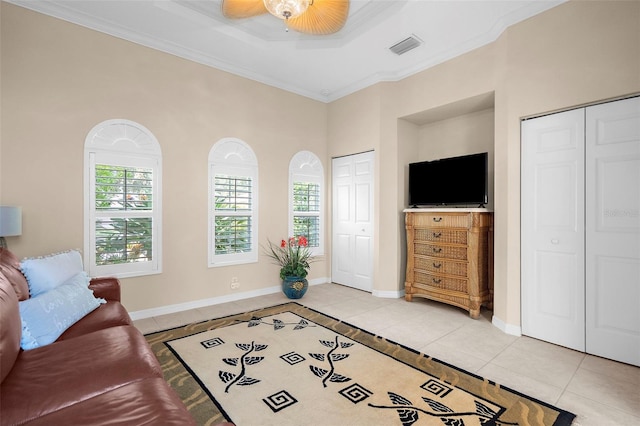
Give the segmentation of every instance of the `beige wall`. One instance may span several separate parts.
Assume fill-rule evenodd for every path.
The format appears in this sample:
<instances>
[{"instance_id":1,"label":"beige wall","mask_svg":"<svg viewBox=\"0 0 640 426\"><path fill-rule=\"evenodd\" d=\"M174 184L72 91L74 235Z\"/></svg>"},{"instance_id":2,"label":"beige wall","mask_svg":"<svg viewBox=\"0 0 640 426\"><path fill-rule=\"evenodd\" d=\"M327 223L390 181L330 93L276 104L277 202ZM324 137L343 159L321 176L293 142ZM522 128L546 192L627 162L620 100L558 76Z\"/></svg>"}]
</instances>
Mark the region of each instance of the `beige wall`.
<instances>
[{"instance_id":1,"label":"beige wall","mask_svg":"<svg viewBox=\"0 0 640 426\"><path fill-rule=\"evenodd\" d=\"M494 122L495 114L493 109L485 109L479 111L455 116L451 118L437 121L420 126L418 142L418 158L412 161L423 161L484 152L488 152L488 169L489 201L485 207L493 209L494 196L493 192L494 178L493 174L494 164L493 158L494 154Z\"/></svg>"},{"instance_id":2,"label":"beige wall","mask_svg":"<svg viewBox=\"0 0 640 426\"><path fill-rule=\"evenodd\" d=\"M451 118L430 123L420 126L418 161L430 160L478 152L493 151L494 141L494 109L487 109L481 111L458 115Z\"/></svg>"},{"instance_id":3,"label":"beige wall","mask_svg":"<svg viewBox=\"0 0 640 426\"><path fill-rule=\"evenodd\" d=\"M504 99L496 118L500 131L496 136L496 155L500 155L503 162L496 169L496 182L500 182L500 188L496 188L496 217L501 220L496 222L496 271L501 274L496 284L501 287L496 314L508 324L520 324L520 314L520 131L519 118L640 92L640 1L573 1L536 18L528 20L508 31L506 39L507 46L506 67L501 89Z\"/></svg>"},{"instance_id":4,"label":"beige wall","mask_svg":"<svg viewBox=\"0 0 640 426\"><path fill-rule=\"evenodd\" d=\"M278 268L262 255L256 264L215 268L207 268L207 156L213 144L223 137L237 137L248 143L256 153L259 163L259 242L265 244L268 238L279 241L287 235L288 163L298 150L310 150L324 160L327 156L327 105L223 72L36 13L2 2L1 46L2 50L2 124L1 203L23 206L23 236L8 239L9 246L19 257L41 255L71 248L83 249L83 149L85 138L93 126L107 119L120 118L136 121L150 130L160 142L163 156L163 274L123 280L123 298L128 310L135 311L229 295L231 277L239 277L241 292L261 289L279 285ZM309 279L328 277L328 262L313 263ZM326 175L329 168L323 160Z\"/></svg>"},{"instance_id":5,"label":"beige wall","mask_svg":"<svg viewBox=\"0 0 640 426\"><path fill-rule=\"evenodd\" d=\"M8 242L20 256L41 254L70 247L82 247L82 146L87 132L97 123L110 118L133 119L151 130L161 143L164 156L164 274L157 276L124 280L125 303L131 311L228 294L230 276L239 276L243 290L265 288L277 284L277 268L264 260L246 267L206 268L206 157L211 144L225 136L237 136L253 146L260 163L260 239L278 238L286 232L286 165L296 150L309 149L325 160L325 172L330 176L330 158L371 150L376 150L376 231L374 291L393 293L403 289L405 248L402 210L406 205L406 164L419 155L420 128L404 118L490 93L494 96L494 134L495 284L495 320L514 328L520 325L519 194L520 118L640 91L640 1L571 1L510 28L493 43L395 83L381 83L326 105L2 3L2 108L0 194L2 204L19 204L24 206L24 235ZM329 264L314 264L311 277L329 276ZM279 118L294 117L292 127L282 127Z\"/></svg>"},{"instance_id":6,"label":"beige wall","mask_svg":"<svg viewBox=\"0 0 640 426\"><path fill-rule=\"evenodd\" d=\"M385 162L400 162L380 169L380 191L399 203L380 203L379 245L381 249L375 262L380 266L374 286L382 291L402 290L403 282L392 277L403 277L404 257L398 262L387 262L383 259L398 259L397 253L383 252L382 247L402 247L403 230L398 218L406 204L406 176L402 177L410 154L424 155L418 147L420 139L403 118L416 116L489 93L494 93L494 194L492 202L495 210L495 298L494 321L506 330L517 332L520 324L520 134L520 118L528 116L640 92L640 2L616 1L572 1L509 28L495 42L395 83L384 83L385 91L358 93L340 101L340 105L353 105L340 120L343 124L360 116L358 105L380 104L386 107L380 119L380 146ZM344 125L329 120L329 135L340 132L334 128ZM329 117L334 113L335 103L330 105ZM329 144L329 156L335 155L334 148ZM399 183L392 188L387 183L394 180ZM450 151L461 152L462 148L457 146ZM388 229L396 230L394 235L389 235ZM346 147L340 145L341 154Z\"/></svg>"}]
</instances>

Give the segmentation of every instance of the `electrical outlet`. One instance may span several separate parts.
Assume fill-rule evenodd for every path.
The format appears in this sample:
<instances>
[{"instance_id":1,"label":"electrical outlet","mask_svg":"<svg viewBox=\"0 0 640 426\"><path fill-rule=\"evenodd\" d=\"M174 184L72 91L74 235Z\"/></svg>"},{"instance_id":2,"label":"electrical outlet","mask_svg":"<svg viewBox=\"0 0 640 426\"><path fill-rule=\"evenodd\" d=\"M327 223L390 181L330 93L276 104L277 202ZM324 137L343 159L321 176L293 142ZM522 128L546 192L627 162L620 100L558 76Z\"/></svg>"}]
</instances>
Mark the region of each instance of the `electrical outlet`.
<instances>
[{"instance_id":1,"label":"electrical outlet","mask_svg":"<svg viewBox=\"0 0 640 426\"><path fill-rule=\"evenodd\" d=\"M233 289L237 289L241 286L240 285L239 281L237 277L232 277L230 286L232 290Z\"/></svg>"}]
</instances>

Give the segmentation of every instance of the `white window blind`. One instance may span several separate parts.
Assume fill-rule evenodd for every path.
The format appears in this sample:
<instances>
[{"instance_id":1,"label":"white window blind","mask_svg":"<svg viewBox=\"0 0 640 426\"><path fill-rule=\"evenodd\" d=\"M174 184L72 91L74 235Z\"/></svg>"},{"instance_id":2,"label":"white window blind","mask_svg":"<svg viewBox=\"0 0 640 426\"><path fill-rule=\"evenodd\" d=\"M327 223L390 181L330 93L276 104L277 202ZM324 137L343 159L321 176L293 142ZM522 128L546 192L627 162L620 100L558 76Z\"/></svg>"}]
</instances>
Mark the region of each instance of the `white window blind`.
<instances>
[{"instance_id":1,"label":"white window blind","mask_svg":"<svg viewBox=\"0 0 640 426\"><path fill-rule=\"evenodd\" d=\"M213 267L254 262L258 261L257 226L257 209L258 195L257 182L258 170L256 156L247 144L237 139L229 138L217 142L210 150L209 159L209 266Z\"/></svg>"},{"instance_id":2,"label":"white window blind","mask_svg":"<svg viewBox=\"0 0 640 426\"><path fill-rule=\"evenodd\" d=\"M317 183L303 182L293 182L293 232L294 236L305 236L308 241L309 247L319 247L320 241L320 185Z\"/></svg>"},{"instance_id":3,"label":"white window blind","mask_svg":"<svg viewBox=\"0 0 640 426\"><path fill-rule=\"evenodd\" d=\"M217 175L214 183L215 215L215 255L251 252L252 246L252 218L251 214L252 198L252 181L249 177Z\"/></svg>"},{"instance_id":4,"label":"white window blind","mask_svg":"<svg viewBox=\"0 0 640 426\"><path fill-rule=\"evenodd\" d=\"M308 151L301 151L294 155L289 165L289 236L306 236L313 255L324 255L324 240L323 236L324 222L324 176L322 164L316 155Z\"/></svg>"},{"instance_id":5,"label":"white window blind","mask_svg":"<svg viewBox=\"0 0 640 426\"><path fill-rule=\"evenodd\" d=\"M98 164L95 168L95 239L96 265L100 266L134 262L149 261L153 260L153 169L117 166L104 164Z\"/></svg>"}]
</instances>

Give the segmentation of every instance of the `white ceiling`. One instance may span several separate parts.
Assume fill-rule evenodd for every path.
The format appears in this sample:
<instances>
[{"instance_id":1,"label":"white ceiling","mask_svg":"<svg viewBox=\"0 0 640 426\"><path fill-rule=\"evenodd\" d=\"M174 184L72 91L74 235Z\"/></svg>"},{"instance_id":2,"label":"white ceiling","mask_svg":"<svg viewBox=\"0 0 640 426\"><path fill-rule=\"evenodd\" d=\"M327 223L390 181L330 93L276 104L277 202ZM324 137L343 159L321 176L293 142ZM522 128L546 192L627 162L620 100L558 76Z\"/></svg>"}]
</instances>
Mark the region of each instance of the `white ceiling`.
<instances>
[{"instance_id":1,"label":"white ceiling","mask_svg":"<svg viewBox=\"0 0 640 426\"><path fill-rule=\"evenodd\" d=\"M351 0L349 17L343 30L328 36L311 36L285 30L284 22L268 14L242 20L228 20L221 15L221 0L4 0L30 9L273 86L323 102L329 102L381 81L396 81L493 41L509 26L560 4L561 0ZM424 41L419 47L399 56L390 51L389 47L412 35Z\"/></svg>"}]
</instances>

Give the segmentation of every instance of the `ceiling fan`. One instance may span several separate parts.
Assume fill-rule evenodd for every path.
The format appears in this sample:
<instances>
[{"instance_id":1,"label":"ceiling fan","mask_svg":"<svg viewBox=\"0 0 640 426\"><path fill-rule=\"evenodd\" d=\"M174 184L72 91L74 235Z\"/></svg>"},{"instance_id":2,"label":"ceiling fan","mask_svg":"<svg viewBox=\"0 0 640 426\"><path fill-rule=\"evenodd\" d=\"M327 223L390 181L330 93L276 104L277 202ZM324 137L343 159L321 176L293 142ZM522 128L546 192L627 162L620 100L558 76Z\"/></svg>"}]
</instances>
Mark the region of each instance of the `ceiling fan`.
<instances>
[{"instance_id":1,"label":"ceiling fan","mask_svg":"<svg viewBox=\"0 0 640 426\"><path fill-rule=\"evenodd\" d=\"M349 10L349 0L222 0L222 12L225 17L232 19L242 19L269 13L285 21L287 27L299 32L314 35L327 35L339 31L345 24Z\"/></svg>"}]
</instances>

